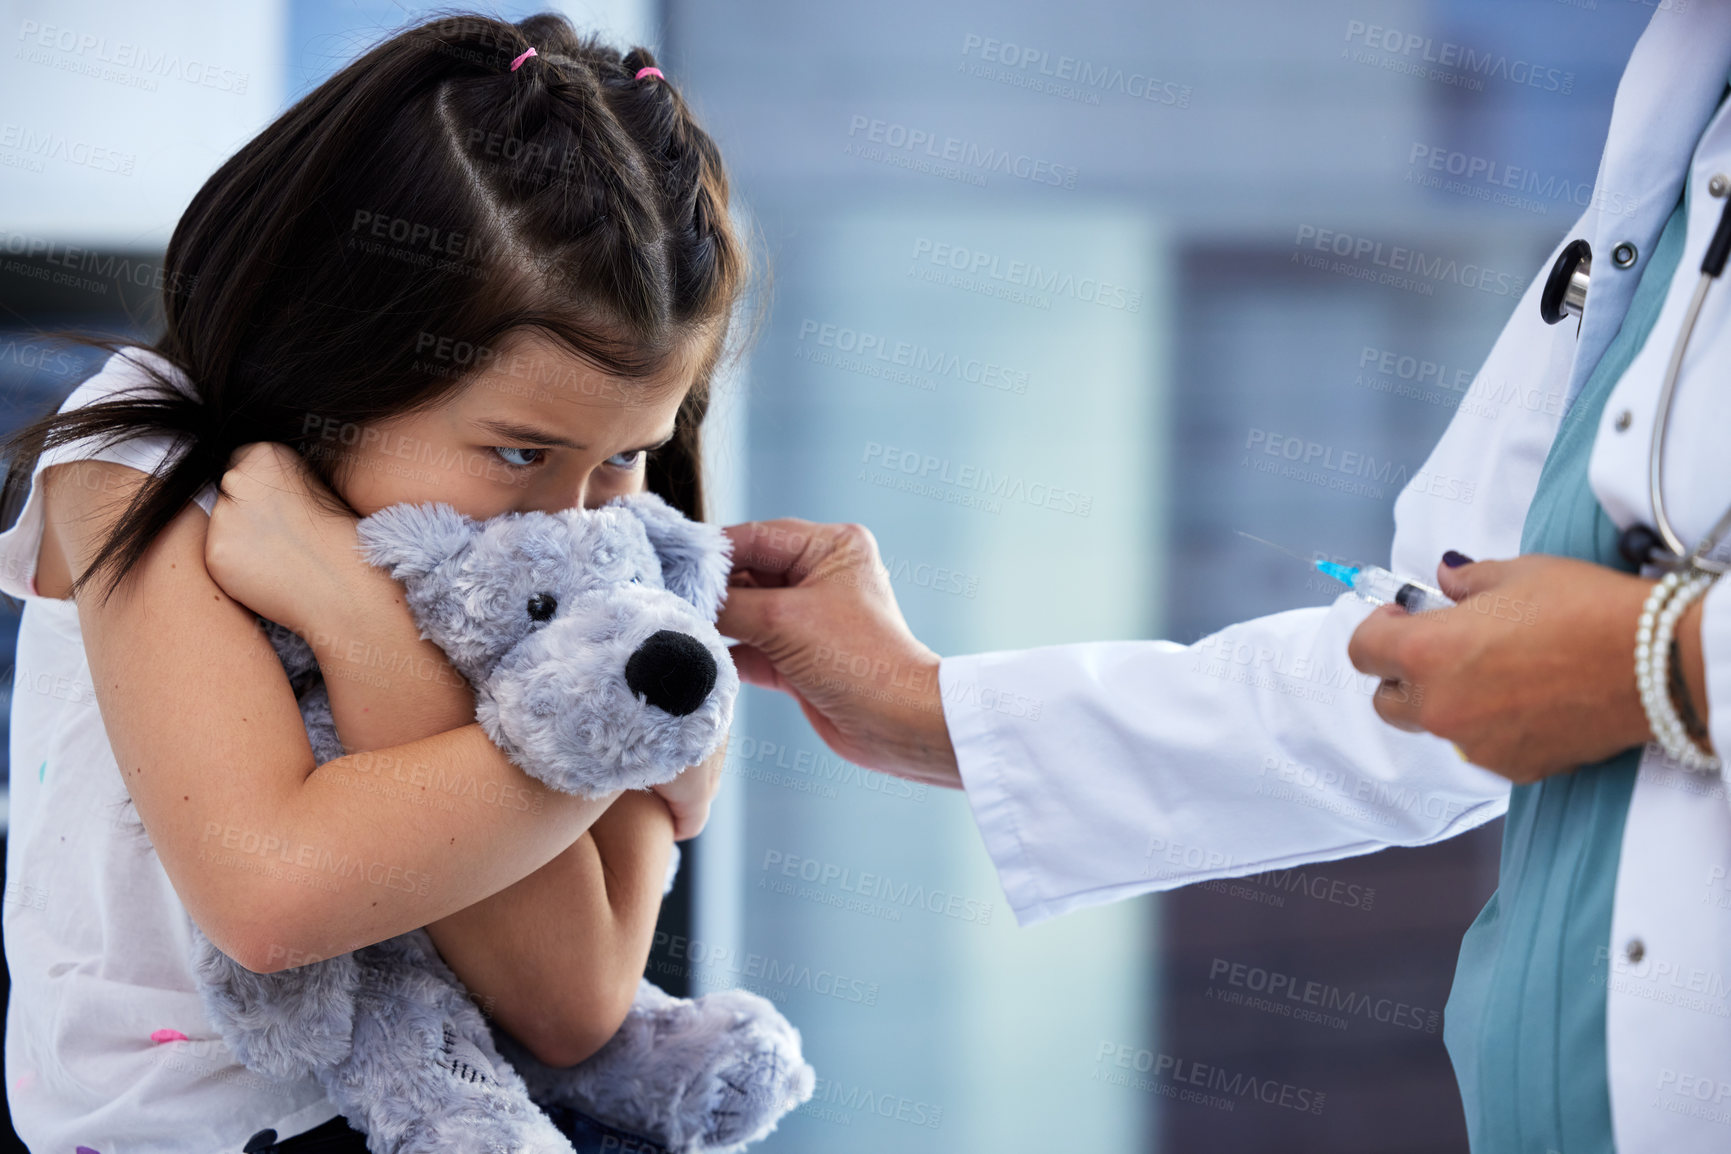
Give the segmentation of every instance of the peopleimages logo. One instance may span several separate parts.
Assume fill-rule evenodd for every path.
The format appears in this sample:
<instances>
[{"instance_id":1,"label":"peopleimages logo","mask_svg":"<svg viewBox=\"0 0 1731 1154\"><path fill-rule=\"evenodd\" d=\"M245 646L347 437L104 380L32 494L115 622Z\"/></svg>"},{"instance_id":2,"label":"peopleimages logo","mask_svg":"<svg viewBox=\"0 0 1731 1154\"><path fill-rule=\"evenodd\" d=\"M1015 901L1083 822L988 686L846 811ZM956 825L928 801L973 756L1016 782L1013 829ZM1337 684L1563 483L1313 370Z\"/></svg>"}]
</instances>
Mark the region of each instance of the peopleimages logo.
<instances>
[{"instance_id":1,"label":"peopleimages logo","mask_svg":"<svg viewBox=\"0 0 1731 1154\"><path fill-rule=\"evenodd\" d=\"M1028 391L1029 373L976 357L964 358L961 354L846 326L807 318L802 320L797 339L802 344L809 343L858 358L857 363L839 359L821 362L856 371L858 362L873 360L909 370L926 382L932 377L945 377L1015 394L1024 394ZM816 356L809 353L805 359L816 360Z\"/></svg>"},{"instance_id":2,"label":"peopleimages logo","mask_svg":"<svg viewBox=\"0 0 1731 1154\"><path fill-rule=\"evenodd\" d=\"M989 924L994 904L942 889L904 880L899 882L887 875L866 871L856 871L851 867L771 849L766 851L760 869L758 888L791 894L790 887L774 885L775 875L813 884L818 888L856 895L870 902L879 903L898 916L887 920L899 920L900 909L919 909L970 923Z\"/></svg>"},{"instance_id":3,"label":"peopleimages logo","mask_svg":"<svg viewBox=\"0 0 1731 1154\"><path fill-rule=\"evenodd\" d=\"M193 85L243 95L247 91L249 75L219 65L129 41L111 41L108 37L27 19L21 22L17 40L24 46L17 58L110 79L129 81L132 86L155 92L157 79L177 79ZM45 57L44 51L60 52L64 63ZM116 68L143 74L129 77L111 71Z\"/></svg>"},{"instance_id":4,"label":"peopleimages logo","mask_svg":"<svg viewBox=\"0 0 1731 1154\"><path fill-rule=\"evenodd\" d=\"M1356 1017L1435 1035L1440 1029L1441 1011L1419 1007L1391 997L1374 997L1315 980L1303 980L1287 973L1216 957L1210 963L1208 998L1258 1009L1268 1009L1247 995L1262 995L1285 1017L1313 1010L1321 1017L1311 1018L1333 1028L1344 1028L1347 1018ZM1218 990L1219 985L1233 988L1225 991Z\"/></svg>"},{"instance_id":5,"label":"peopleimages logo","mask_svg":"<svg viewBox=\"0 0 1731 1154\"><path fill-rule=\"evenodd\" d=\"M1430 256L1420 250L1347 233L1304 224L1296 232L1293 262L1309 264L1317 258L1306 259L1305 248L1330 254L1352 263L1358 273L1367 274L1363 279L1376 279L1375 267L1384 269L1383 276L1402 274L1396 279L1421 284L1425 282L1445 282L1500 296L1519 296L1526 287L1526 278L1448 257ZM1362 262L1368 262L1374 268L1365 268Z\"/></svg>"},{"instance_id":6,"label":"peopleimages logo","mask_svg":"<svg viewBox=\"0 0 1731 1154\"><path fill-rule=\"evenodd\" d=\"M959 287L972 287L971 281L980 285L999 284L1032 294L1037 307L1050 307L1048 297L1068 297L1077 301L1133 313L1139 311L1143 298L1142 292L1093 277L1079 277L1068 271L1048 268L1022 260L1005 260L993 253L918 236L914 243L910 276L920 272L946 274L964 279L947 281L939 276L923 275L928 282L955 283ZM1005 295L988 291L988 295Z\"/></svg>"},{"instance_id":7,"label":"peopleimages logo","mask_svg":"<svg viewBox=\"0 0 1731 1154\"><path fill-rule=\"evenodd\" d=\"M997 173L1036 183L1071 189L1075 188L1079 173L1078 168L1027 154L982 145L950 136L941 136L927 129L857 114L850 117L849 138L862 138L866 143L901 152L918 153L929 159L954 164L977 173ZM868 151L860 154L869 159L885 159L882 155Z\"/></svg>"},{"instance_id":8,"label":"peopleimages logo","mask_svg":"<svg viewBox=\"0 0 1731 1154\"><path fill-rule=\"evenodd\" d=\"M1390 69L1420 74L1435 72L1430 78L1455 82L1467 80L1473 90L1481 90L1485 80L1497 79L1564 95L1572 94L1575 76L1571 72L1449 41L1349 19L1344 40L1349 44L1361 44L1366 49L1386 54L1392 59L1380 61L1353 57L1363 63L1380 63L1389 68L1398 61L1407 67ZM1437 65L1435 70L1425 69L1423 65Z\"/></svg>"},{"instance_id":9,"label":"peopleimages logo","mask_svg":"<svg viewBox=\"0 0 1731 1154\"><path fill-rule=\"evenodd\" d=\"M1597 205L1602 212L1620 216L1633 214L1640 205L1636 198L1598 189L1592 181L1574 180L1486 157L1415 141L1409 152L1407 182L1464 193L1466 186L1482 186L1483 198L1543 214L1546 206L1523 198L1568 203L1583 209ZM1428 177L1432 172L1461 179L1447 183Z\"/></svg>"},{"instance_id":10,"label":"peopleimages logo","mask_svg":"<svg viewBox=\"0 0 1731 1154\"><path fill-rule=\"evenodd\" d=\"M697 970L706 978L726 977L736 984L742 979L751 980L759 986L773 986L780 990L799 990L869 1007L877 1006L880 989L877 983L801 962L784 962L772 956L748 952L742 956L736 947L714 944L659 930L653 936L653 946L674 963L687 963L672 970L689 977Z\"/></svg>"},{"instance_id":11,"label":"peopleimages logo","mask_svg":"<svg viewBox=\"0 0 1731 1154\"><path fill-rule=\"evenodd\" d=\"M815 1080L813 1098L800 1108L798 1113L849 1126L853 1115L840 1112L846 1110L931 1129L940 1129L943 1117L943 1106L894 1093L819 1076Z\"/></svg>"},{"instance_id":12,"label":"peopleimages logo","mask_svg":"<svg viewBox=\"0 0 1731 1154\"><path fill-rule=\"evenodd\" d=\"M48 130L39 130L15 123L0 124L0 147L30 162L31 171L44 171L41 161L56 160L76 166L130 177L136 162L136 155L76 139ZM23 165L9 164L15 168Z\"/></svg>"},{"instance_id":13,"label":"peopleimages logo","mask_svg":"<svg viewBox=\"0 0 1731 1154\"><path fill-rule=\"evenodd\" d=\"M196 283L197 276L169 275L161 265L111 252L101 252L25 234L0 229L0 254L24 257L39 264L35 267L18 262L8 262L6 271L32 276L47 282L106 294L109 285L119 286L130 285L142 288L172 292L190 291ZM55 266L58 272L39 265Z\"/></svg>"},{"instance_id":14,"label":"peopleimages logo","mask_svg":"<svg viewBox=\"0 0 1731 1154\"><path fill-rule=\"evenodd\" d=\"M1327 1095L1315 1090L1146 1049L1109 1041L1100 1043L1091 1079L1230 1110L1241 1101L1252 1101L1305 1113L1322 1114ZM1124 1074L1106 1067L1117 1066ZM1187 1088L1200 1087L1201 1092Z\"/></svg>"},{"instance_id":15,"label":"peopleimages logo","mask_svg":"<svg viewBox=\"0 0 1731 1154\"><path fill-rule=\"evenodd\" d=\"M1042 481L1030 481L1016 474L996 473L989 468L873 441L866 443L861 458L862 466L876 466L881 472L874 474L862 468L861 479L965 504L979 503L990 512L998 512L1005 501L1086 517L1092 512L1092 495Z\"/></svg>"},{"instance_id":16,"label":"peopleimages logo","mask_svg":"<svg viewBox=\"0 0 1731 1154\"><path fill-rule=\"evenodd\" d=\"M1112 92L1135 99L1187 109L1193 91L1190 85L1062 54L1054 58L1048 50L968 33L963 41L962 56L1000 67L971 72L976 76L1099 105L1101 92Z\"/></svg>"}]
</instances>

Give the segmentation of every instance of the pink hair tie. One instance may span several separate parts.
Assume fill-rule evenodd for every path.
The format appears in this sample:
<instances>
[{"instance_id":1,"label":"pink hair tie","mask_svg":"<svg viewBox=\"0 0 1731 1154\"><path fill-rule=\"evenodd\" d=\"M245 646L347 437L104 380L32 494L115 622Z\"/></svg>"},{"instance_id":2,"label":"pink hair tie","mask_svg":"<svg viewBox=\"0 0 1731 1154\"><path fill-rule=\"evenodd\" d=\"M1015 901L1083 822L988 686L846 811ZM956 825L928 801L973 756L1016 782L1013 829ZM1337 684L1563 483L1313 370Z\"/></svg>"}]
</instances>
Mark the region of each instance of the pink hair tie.
<instances>
[{"instance_id":1,"label":"pink hair tie","mask_svg":"<svg viewBox=\"0 0 1731 1154\"><path fill-rule=\"evenodd\" d=\"M510 67L510 71L515 72L524 61L530 57L539 55L537 51L532 45L531 47L514 59Z\"/></svg>"},{"instance_id":2,"label":"pink hair tie","mask_svg":"<svg viewBox=\"0 0 1731 1154\"><path fill-rule=\"evenodd\" d=\"M653 76L658 78L665 79L664 75L658 68L651 66L647 66L637 71L633 79L641 79L647 75Z\"/></svg>"}]
</instances>

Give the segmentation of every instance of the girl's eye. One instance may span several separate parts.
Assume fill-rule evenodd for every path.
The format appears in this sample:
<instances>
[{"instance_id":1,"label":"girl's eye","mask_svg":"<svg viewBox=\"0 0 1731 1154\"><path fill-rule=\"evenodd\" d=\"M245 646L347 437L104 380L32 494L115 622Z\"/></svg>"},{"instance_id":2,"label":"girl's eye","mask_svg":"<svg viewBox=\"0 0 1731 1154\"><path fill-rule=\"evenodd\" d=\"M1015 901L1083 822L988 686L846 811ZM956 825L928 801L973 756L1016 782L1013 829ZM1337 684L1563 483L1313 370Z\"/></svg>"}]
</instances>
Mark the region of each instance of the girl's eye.
<instances>
[{"instance_id":1,"label":"girl's eye","mask_svg":"<svg viewBox=\"0 0 1731 1154\"><path fill-rule=\"evenodd\" d=\"M624 470L634 470L642 463L646 456L646 452L640 449L618 454L608 458L606 462L609 466Z\"/></svg>"},{"instance_id":2,"label":"girl's eye","mask_svg":"<svg viewBox=\"0 0 1731 1154\"><path fill-rule=\"evenodd\" d=\"M547 450L536 448L506 447L494 447L494 451L508 464L520 468L527 468L540 463L540 457L527 461L513 459L513 455L544 455Z\"/></svg>"}]
</instances>

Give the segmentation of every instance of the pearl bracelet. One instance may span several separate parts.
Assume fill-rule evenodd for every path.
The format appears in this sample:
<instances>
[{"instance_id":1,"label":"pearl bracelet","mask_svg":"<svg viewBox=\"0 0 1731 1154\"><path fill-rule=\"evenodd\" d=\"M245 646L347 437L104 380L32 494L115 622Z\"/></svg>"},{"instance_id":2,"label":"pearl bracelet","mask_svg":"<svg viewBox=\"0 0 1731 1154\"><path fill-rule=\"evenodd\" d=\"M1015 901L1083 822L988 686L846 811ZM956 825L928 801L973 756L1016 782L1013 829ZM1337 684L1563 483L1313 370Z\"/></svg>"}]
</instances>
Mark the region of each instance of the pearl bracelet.
<instances>
[{"instance_id":1,"label":"pearl bracelet","mask_svg":"<svg viewBox=\"0 0 1731 1154\"><path fill-rule=\"evenodd\" d=\"M1669 653L1674 640L1676 624L1688 606L1717 579L1717 574L1677 570L1669 573L1657 583L1645 602L1638 622L1635 652L1635 673L1637 686L1651 729L1668 756L1686 768L1700 772L1718 772L1721 768L1721 759L1702 750L1690 738L1669 694Z\"/></svg>"}]
</instances>

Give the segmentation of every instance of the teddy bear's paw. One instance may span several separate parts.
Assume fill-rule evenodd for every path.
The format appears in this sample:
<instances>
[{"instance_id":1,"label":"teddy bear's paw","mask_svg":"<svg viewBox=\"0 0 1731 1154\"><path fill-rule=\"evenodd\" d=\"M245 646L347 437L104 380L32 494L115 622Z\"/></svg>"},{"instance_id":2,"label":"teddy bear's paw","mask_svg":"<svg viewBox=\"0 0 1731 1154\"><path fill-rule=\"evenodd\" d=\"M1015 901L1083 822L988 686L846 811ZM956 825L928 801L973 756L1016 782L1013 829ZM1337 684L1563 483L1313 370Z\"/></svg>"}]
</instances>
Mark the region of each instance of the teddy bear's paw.
<instances>
[{"instance_id":1,"label":"teddy bear's paw","mask_svg":"<svg viewBox=\"0 0 1731 1154\"><path fill-rule=\"evenodd\" d=\"M674 998L644 979L632 1008L615 1036L586 1061L568 1069L544 1066L510 1039L500 1039L500 1047L528 1084L532 1099L547 1108L566 1105L621 1130L644 1136L675 1154L722 1154L739 1149L771 1132L782 1116L812 1096L816 1075L802 1057L798 1032L769 1001L745 990L720 991L695 999Z\"/></svg>"},{"instance_id":2,"label":"teddy bear's paw","mask_svg":"<svg viewBox=\"0 0 1731 1154\"><path fill-rule=\"evenodd\" d=\"M366 1104L359 1127L385 1138L381 1148L393 1154L575 1154L569 1140L532 1101L517 1074L496 1055L490 1055L447 1023L441 1040L407 1068L408 1076L368 1078L364 1088Z\"/></svg>"},{"instance_id":3,"label":"teddy bear's paw","mask_svg":"<svg viewBox=\"0 0 1731 1154\"><path fill-rule=\"evenodd\" d=\"M686 1150L713 1152L738 1150L770 1133L785 1114L812 1097L816 1073L803 1059L798 1032L769 1001L744 990L714 992L695 1000L700 1019L719 1030L715 1037L720 1054L702 1084L693 1086L689 1104L700 1107L696 1113L688 1113L687 1131L693 1138Z\"/></svg>"},{"instance_id":4,"label":"teddy bear's paw","mask_svg":"<svg viewBox=\"0 0 1731 1154\"><path fill-rule=\"evenodd\" d=\"M352 1050L354 999L357 971L353 955L342 955L270 973L251 972L224 954L194 924L193 928L193 963L205 1012L236 1056L254 1072L275 1079L301 1078L346 1059Z\"/></svg>"},{"instance_id":5,"label":"teddy bear's paw","mask_svg":"<svg viewBox=\"0 0 1731 1154\"><path fill-rule=\"evenodd\" d=\"M570 1144L532 1099L513 1066L495 1049L487 1023L470 997L438 956L430 935L423 928L364 948L356 954L361 983L357 991L353 1050L344 1064L320 1074L327 1096L369 1139L369 1149L386 1154L574 1154Z\"/></svg>"},{"instance_id":6,"label":"teddy bear's paw","mask_svg":"<svg viewBox=\"0 0 1731 1154\"><path fill-rule=\"evenodd\" d=\"M769 1050L736 1056L732 1063L717 1070L702 1115L695 1120L701 1132L701 1140L688 1149L710 1152L739 1150L771 1132L784 1114L811 1097L814 1075L810 1067L797 1058Z\"/></svg>"},{"instance_id":7,"label":"teddy bear's paw","mask_svg":"<svg viewBox=\"0 0 1731 1154\"><path fill-rule=\"evenodd\" d=\"M454 1114L417 1123L402 1135L401 1140L391 1147L392 1154L575 1154L571 1143L544 1114L537 1111L533 1116L510 1119L503 1119L471 1113Z\"/></svg>"},{"instance_id":8,"label":"teddy bear's paw","mask_svg":"<svg viewBox=\"0 0 1731 1154\"><path fill-rule=\"evenodd\" d=\"M597 1117L651 1138L675 1154L731 1154L771 1133L785 1114L812 1097L816 1073L803 1059L798 1032L768 1000L744 990L725 990L692 999L673 998L644 980L637 1001L618 1034L589 1061L569 1072L577 1077L565 1086L566 1094Z\"/></svg>"}]
</instances>

